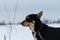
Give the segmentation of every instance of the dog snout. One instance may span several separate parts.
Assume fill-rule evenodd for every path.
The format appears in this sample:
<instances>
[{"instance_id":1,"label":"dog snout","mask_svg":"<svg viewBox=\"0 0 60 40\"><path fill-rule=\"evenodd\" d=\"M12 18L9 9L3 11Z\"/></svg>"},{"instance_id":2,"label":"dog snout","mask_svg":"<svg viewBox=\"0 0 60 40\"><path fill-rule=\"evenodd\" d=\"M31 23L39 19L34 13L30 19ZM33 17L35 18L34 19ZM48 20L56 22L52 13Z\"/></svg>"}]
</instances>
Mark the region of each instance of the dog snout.
<instances>
[{"instance_id":1,"label":"dog snout","mask_svg":"<svg viewBox=\"0 0 60 40\"><path fill-rule=\"evenodd\" d=\"M23 25L24 21L23 22L22 20L21 25Z\"/></svg>"},{"instance_id":2,"label":"dog snout","mask_svg":"<svg viewBox=\"0 0 60 40\"><path fill-rule=\"evenodd\" d=\"M23 22L21 22L21 25L23 25Z\"/></svg>"}]
</instances>

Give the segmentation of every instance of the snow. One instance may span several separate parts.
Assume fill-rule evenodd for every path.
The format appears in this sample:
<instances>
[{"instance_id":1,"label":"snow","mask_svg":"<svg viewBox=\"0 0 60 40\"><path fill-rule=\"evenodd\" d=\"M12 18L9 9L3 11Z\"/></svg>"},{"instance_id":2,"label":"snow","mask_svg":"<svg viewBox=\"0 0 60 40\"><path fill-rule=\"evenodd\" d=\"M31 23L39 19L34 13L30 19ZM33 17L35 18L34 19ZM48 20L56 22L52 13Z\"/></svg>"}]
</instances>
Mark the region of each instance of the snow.
<instances>
[{"instance_id":1,"label":"snow","mask_svg":"<svg viewBox=\"0 0 60 40\"><path fill-rule=\"evenodd\" d=\"M58 24L46 24L51 27L58 28L60 27L60 26L59 22Z\"/></svg>"},{"instance_id":2,"label":"snow","mask_svg":"<svg viewBox=\"0 0 60 40\"><path fill-rule=\"evenodd\" d=\"M11 40L34 40L33 37L31 30L27 27L23 27L22 25L12 25L12 31L10 32L10 27L11 26L7 25L2 26L4 25L0 25L0 40L4 40L4 34L6 38L6 40L9 40L9 32L10 34L11 32L10 39ZM60 25L60 24L46 24L52 27L59 27Z\"/></svg>"},{"instance_id":3,"label":"snow","mask_svg":"<svg viewBox=\"0 0 60 40\"><path fill-rule=\"evenodd\" d=\"M29 28L23 27L20 25L13 25L12 28L11 34L11 38L10 39L13 40L33 40L33 38L31 30ZM4 26L0 26L0 40L4 40L4 34L6 36L6 40L9 40L9 34L10 32L9 33L10 28L8 24L8 26L6 25Z\"/></svg>"}]
</instances>

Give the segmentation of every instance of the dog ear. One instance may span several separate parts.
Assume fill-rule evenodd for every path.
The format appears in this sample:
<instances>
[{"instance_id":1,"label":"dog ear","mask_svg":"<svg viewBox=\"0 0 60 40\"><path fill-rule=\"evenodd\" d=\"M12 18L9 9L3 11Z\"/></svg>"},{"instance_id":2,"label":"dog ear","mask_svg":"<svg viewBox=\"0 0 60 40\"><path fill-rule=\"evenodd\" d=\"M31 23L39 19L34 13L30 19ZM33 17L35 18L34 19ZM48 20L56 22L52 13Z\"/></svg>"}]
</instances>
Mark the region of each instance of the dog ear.
<instances>
[{"instance_id":1,"label":"dog ear","mask_svg":"<svg viewBox=\"0 0 60 40\"><path fill-rule=\"evenodd\" d=\"M40 19L42 15L43 12L42 11L37 14L37 18Z\"/></svg>"}]
</instances>

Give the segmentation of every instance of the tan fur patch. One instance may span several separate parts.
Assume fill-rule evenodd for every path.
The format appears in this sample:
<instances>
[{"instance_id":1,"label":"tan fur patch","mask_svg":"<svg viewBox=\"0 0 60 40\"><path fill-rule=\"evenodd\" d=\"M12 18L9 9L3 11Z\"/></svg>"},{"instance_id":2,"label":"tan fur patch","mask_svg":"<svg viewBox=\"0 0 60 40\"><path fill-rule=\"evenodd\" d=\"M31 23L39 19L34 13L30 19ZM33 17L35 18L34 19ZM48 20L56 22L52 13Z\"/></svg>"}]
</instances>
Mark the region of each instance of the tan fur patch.
<instances>
[{"instance_id":1,"label":"tan fur patch","mask_svg":"<svg viewBox=\"0 0 60 40\"><path fill-rule=\"evenodd\" d=\"M23 25L28 27L32 29L34 29L34 23L25 21L23 24Z\"/></svg>"}]
</instances>

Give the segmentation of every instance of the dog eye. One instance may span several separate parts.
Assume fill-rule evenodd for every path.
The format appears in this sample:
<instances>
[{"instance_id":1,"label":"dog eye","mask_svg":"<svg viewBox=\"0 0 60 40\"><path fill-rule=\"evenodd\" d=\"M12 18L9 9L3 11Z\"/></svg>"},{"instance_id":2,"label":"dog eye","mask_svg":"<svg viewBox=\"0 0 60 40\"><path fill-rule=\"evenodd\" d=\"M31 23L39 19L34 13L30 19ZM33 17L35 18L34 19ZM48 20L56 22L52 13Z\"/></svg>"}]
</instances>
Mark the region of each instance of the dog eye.
<instances>
[{"instance_id":1,"label":"dog eye","mask_svg":"<svg viewBox=\"0 0 60 40\"><path fill-rule=\"evenodd\" d=\"M35 23L34 19L32 22Z\"/></svg>"},{"instance_id":2,"label":"dog eye","mask_svg":"<svg viewBox=\"0 0 60 40\"><path fill-rule=\"evenodd\" d=\"M25 18L28 19L30 17L28 16Z\"/></svg>"}]
</instances>

